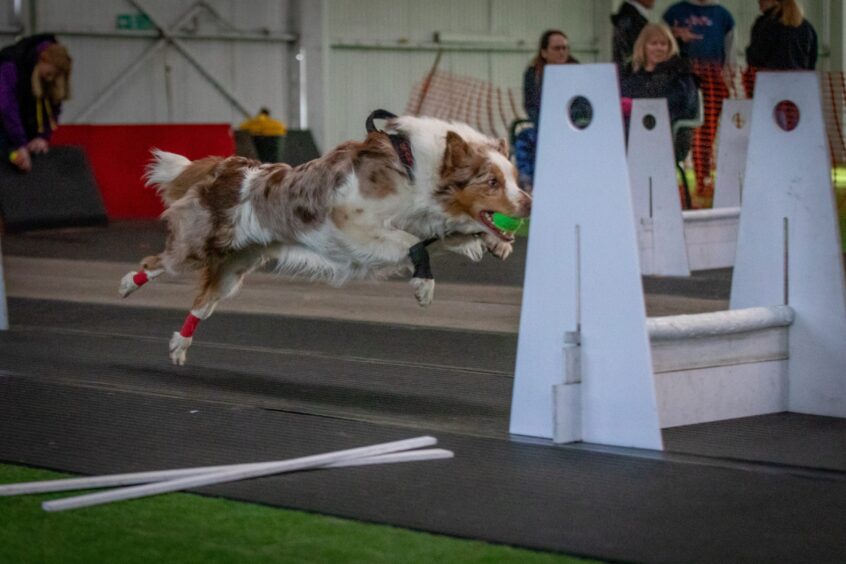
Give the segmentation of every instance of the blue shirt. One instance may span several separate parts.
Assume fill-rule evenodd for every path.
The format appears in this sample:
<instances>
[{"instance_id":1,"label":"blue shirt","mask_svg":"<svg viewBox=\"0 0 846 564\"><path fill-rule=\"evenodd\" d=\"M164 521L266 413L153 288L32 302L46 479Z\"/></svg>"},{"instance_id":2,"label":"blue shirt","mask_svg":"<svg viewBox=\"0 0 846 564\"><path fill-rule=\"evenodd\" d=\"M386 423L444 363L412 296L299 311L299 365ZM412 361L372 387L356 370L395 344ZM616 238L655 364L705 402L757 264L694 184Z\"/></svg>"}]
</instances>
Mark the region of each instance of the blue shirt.
<instances>
[{"instance_id":1,"label":"blue shirt","mask_svg":"<svg viewBox=\"0 0 846 564\"><path fill-rule=\"evenodd\" d=\"M676 3L668 8L663 17L664 21L671 27L688 27L695 34L703 37L687 43L679 40L679 46L683 55L690 59L696 60L717 62L722 64L726 61L725 42L726 35L733 30L735 23L733 18L729 11L720 5L714 4L702 5L685 1Z\"/></svg>"}]
</instances>

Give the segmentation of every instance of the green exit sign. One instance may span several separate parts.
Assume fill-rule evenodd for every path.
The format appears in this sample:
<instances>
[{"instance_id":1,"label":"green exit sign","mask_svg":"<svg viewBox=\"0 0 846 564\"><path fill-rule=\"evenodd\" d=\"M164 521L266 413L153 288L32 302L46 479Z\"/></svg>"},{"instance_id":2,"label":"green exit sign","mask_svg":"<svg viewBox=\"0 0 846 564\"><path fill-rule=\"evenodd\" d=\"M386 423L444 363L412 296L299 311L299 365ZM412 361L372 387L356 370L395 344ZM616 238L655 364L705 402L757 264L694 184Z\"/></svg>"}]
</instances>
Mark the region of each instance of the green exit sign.
<instances>
[{"instance_id":1,"label":"green exit sign","mask_svg":"<svg viewBox=\"0 0 846 564\"><path fill-rule=\"evenodd\" d=\"M134 14L118 14L116 18L116 28L122 30L147 30L154 29L154 25L147 15L142 13L138 13Z\"/></svg>"}]
</instances>

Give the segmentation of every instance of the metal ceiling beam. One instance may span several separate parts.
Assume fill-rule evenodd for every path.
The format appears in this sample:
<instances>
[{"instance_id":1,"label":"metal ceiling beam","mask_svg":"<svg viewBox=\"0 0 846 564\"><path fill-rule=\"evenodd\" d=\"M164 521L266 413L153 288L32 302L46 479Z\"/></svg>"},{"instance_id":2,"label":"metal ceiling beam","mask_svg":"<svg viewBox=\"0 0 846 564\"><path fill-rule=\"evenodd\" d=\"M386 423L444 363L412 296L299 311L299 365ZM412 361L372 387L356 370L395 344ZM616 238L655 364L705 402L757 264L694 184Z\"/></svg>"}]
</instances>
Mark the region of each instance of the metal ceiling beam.
<instances>
[{"instance_id":1,"label":"metal ceiling beam","mask_svg":"<svg viewBox=\"0 0 846 564\"><path fill-rule=\"evenodd\" d=\"M144 4L141 0L129 0L130 3L147 16L156 27L164 40L175 47L204 77L213 86L242 113L245 118L253 115L244 103L209 71L203 64L199 62L185 45L181 41L172 34L170 29L163 24ZM202 1L194 5L199 8L204 7ZM179 26L173 26L174 29Z\"/></svg>"}]
</instances>

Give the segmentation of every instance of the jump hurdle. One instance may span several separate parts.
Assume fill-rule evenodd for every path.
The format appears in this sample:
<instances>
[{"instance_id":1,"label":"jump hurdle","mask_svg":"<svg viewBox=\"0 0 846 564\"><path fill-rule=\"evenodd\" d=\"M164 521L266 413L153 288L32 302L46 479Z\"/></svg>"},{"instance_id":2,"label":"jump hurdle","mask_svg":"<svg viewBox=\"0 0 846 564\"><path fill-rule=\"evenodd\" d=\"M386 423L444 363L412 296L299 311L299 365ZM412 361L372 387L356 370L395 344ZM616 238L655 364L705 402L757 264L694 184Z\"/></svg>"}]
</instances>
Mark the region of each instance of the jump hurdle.
<instances>
[{"instance_id":1,"label":"jump hurdle","mask_svg":"<svg viewBox=\"0 0 846 564\"><path fill-rule=\"evenodd\" d=\"M629 136L628 159L638 233L642 273L647 275L690 276L690 271L733 266L735 258L741 187L748 139L748 126L751 100L725 100L719 128L718 171L714 209L682 211L679 203L670 123L665 99L639 99L634 101Z\"/></svg>"},{"instance_id":2,"label":"jump hurdle","mask_svg":"<svg viewBox=\"0 0 846 564\"><path fill-rule=\"evenodd\" d=\"M584 65L579 68L549 68L544 84L535 190L536 203L530 230L510 429L512 433L567 442L580 441L662 450L661 428L786 410L846 418L846 291L817 78L814 73L759 73L752 116L731 311L646 319L637 255L637 233L625 157L615 72L612 65ZM564 108L579 94L593 104L593 122L582 131L571 124ZM780 100L790 100L800 109L800 124L791 132L780 131L772 113Z\"/></svg>"},{"instance_id":3,"label":"jump hurdle","mask_svg":"<svg viewBox=\"0 0 846 564\"><path fill-rule=\"evenodd\" d=\"M753 100L745 99L728 99L723 101L717 135L717 167L713 203L713 209L737 207L741 206L744 179L747 157Z\"/></svg>"}]
</instances>

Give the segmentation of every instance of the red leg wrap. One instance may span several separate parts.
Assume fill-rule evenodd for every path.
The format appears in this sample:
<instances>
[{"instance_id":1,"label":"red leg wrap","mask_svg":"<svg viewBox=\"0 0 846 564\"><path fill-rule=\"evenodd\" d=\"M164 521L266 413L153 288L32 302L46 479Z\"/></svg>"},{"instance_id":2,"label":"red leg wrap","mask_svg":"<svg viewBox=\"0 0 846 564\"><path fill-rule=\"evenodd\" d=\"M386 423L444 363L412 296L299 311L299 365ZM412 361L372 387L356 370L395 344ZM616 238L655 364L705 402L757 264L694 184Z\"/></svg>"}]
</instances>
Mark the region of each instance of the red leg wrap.
<instances>
[{"instance_id":1,"label":"red leg wrap","mask_svg":"<svg viewBox=\"0 0 846 564\"><path fill-rule=\"evenodd\" d=\"M149 280L146 271L142 270L138 272L133 276L133 282L139 287L145 285Z\"/></svg>"},{"instance_id":2,"label":"red leg wrap","mask_svg":"<svg viewBox=\"0 0 846 564\"><path fill-rule=\"evenodd\" d=\"M180 336L187 338L192 337L201 319L197 317L190 313L189 313L185 320L182 328L180 331Z\"/></svg>"}]
</instances>

